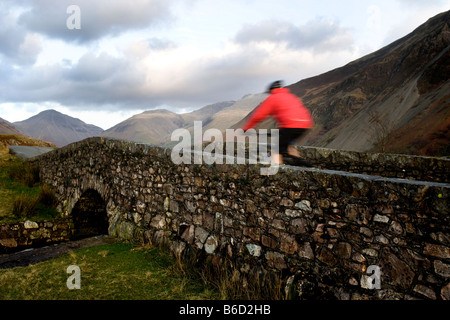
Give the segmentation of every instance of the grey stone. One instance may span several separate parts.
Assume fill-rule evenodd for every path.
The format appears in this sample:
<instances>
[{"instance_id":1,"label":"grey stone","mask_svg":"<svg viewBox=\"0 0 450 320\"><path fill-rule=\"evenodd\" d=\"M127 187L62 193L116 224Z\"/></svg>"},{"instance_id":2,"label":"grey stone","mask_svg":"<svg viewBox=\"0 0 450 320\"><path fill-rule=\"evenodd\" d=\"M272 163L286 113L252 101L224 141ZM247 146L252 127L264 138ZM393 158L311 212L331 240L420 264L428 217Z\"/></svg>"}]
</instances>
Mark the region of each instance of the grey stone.
<instances>
[{"instance_id":1,"label":"grey stone","mask_svg":"<svg viewBox=\"0 0 450 320\"><path fill-rule=\"evenodd\" d=\"M450 247L441 245L426 243L425 246L424 250L424 254L444 259L450 259Z\"/></svg>"},{"instance_id":2,"label":"grey stone","mask_svg":"<svg viewBox=\"0 0 450 320\"><path fill-rule=\"evenodd\" d=\"M370 248L365 248L367 249L363 249L362 252L366 255L367 255L371 257L377 257L378 255L378 254L377 250Z\"/></svg>"},{"instance_id":3,"label":"grey stone","mask_svg":"<svg viewBox=\"0 0 450 320\"><path fill-rule=\"evenodd\" d=\"M287 216L297 218L295 217L300 217L302 216L302 212L298 210L295 210L287 209L286 208L285 213Z\"/></svg>"},{"instance_id":4,"label":"grey stone","mask_svg":"<svg viewBox=\"0 0 450 320\"><path fill-rule=\"evenodd\" d=\"M383 276L383 281L385 281L392 285L401 287L407 290L411 285L415 274L407 264L401 260L392 252L388 248L384 248L381 252L380 266Z\"/></svg>"},{"instance_id":5,"label":"grey stone","mask_svg":"<svg viewBox=\"0 0 450 320\"><path fill-rule=\"evenodd\" d=\"M400 223L396 222L397 221L392 221L392 222L389 228L389 231L397 235L401 235L403 233L403 229Z\"/></svg>"},{"instance_id":6,"label":"grey stone","mask_svg":"<svg viewBox=\"0 0 450 320\"><path fill-rule=\"evenodd\" d=\"M39 228L39 225L35 222L28 220L24 222L24 225L25 229L34 229Z\"/></svg>"},{"instance_id":7,"label":"grey stone","mask_svg":"<svg viewBox=\"0 0 450 320\"><path fill-rule=\"evenodd\" d=\"M450 299L450 282L448 283L443 287L442 286L441 293L441 297L444 301L445 300L449 301Z\"/></svg>"},{"instance_id":8,"label":"grey stone","mask_svg":"<svg viewBox=\"0 0 450 320\"><path fill-rule=\"evenodd\" d=\"M286 269L287 267L285 260L284 255L277 252L270 251L265 254L265 257L269 266L277 269L280 270Z\"/></svg>"},{"instance_id":9,"label":"grey stone","mask_svg":"<svg viewBox=\"0 0 450 320\"><path fill-rule=\"evenodd\" d=\"M351 257L352 249L351 245L348 243L341 242L336 245L335 250L336 254L340 257L345 259L349 259Z\"/></svg>"},{"instance_id":10,"label":"grey stone","mask_svg":"<svg viewBox=\"0 0 450 320\"><path fill-rule=\"evenodd\" d=\"M308 213L312 212L311 204L310 201L306 200L302 200L302 201L295 204L295 207L299 208L302 211Z\"/></svg>"},{"instance_id":11,"label":"grey stone","mask_svg":"<svg viewBox=\"0 0 450 320\"><path fill-rule=\"evenodd\" d=\"M448 264L446 264L439 260L435 260L434 263L434 269L436 273L437 274L442 276L446 278L450 278L450 265Z\"/></svg>"},{"instance_id":12,"label":"grey stone","mask_svg":"<svg viewBox=\"0 0 450 320\"><path fill-rule=\"evenodd\" d=\"M207 253L210 254L214 253L215 249L216 250L218 243L217 238L214 236L209 236L206 241L204 245L204 248Z\"/></svg>"},{"instance_id":13,"label":"grey stone","mask_svg":"<svg viewBox=\"0 0 450 320\"><path fill-rule=\"evenodd\" d=\"M311 244L307 242L308 243L306 243L299 245L299 249L298 253L300 257L305 258L310 260L314 260L314 253L311 247Z\"/></svg>"},{"instance_id":14,"label":"grey stone","mask_svg":"<svg viewBox=\"0 0 450 320\"><path fill-rule=\"evenodd\" d=\"M246 246L251 256L259 257L261 254L261 247L255 244L247 244Z\"/></svg>"},{"instance_id":15,"label":"grey stone","mask_svg":"<svg viewBox=\"0 0 450 320\"><path fill-rule=\"evenodd\" d=\"M203 248L203 244L204 244L209 234L206 230L200 227L197 227L195 230L195 244L201 249Z\"/></svg>"},{"instance_id":16,"label":"grey stone","mask_svg":"<svg viewBox=\"0 0 450 320\"><path fill-rule=\"evenodd\" d=\"M414 287L413 291L422 295L430 299L435 300L436 300L436 295L434 291L430 288L419 284Z\"/></svg>"},{"instance_id":17,"label":"grey stone","mask_svg":"<svg viewBox=\"0 0 450 320\"><path fill-rule=\"evenodd\" d=\"M374 221L377 222L384 223L388 223L389 221L389 217L382 215L376 214L374 217Z\"/></svg>"}]
</instances>

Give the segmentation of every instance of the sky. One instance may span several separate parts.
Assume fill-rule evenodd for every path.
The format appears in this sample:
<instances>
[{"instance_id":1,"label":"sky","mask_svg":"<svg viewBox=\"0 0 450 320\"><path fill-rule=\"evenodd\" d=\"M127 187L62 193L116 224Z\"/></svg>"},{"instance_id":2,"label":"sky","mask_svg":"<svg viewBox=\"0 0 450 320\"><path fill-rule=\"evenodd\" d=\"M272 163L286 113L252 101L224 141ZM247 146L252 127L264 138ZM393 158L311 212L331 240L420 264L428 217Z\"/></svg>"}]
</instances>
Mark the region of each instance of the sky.
<instances>
[{"instance_id":1,"label":"sky","mask_svg":"<svg viewBox=\"0 0 450 320\"><path fill-rule=\"evenodd\" d=\"M0 0L0 117L11 122L24 120L46 109L53 109L91 124L107 129L132 116L147 110L163 108L179 113L188 112L216 102L238 100L245 95L264 92L271 81L283 80L287 85L332 70L379 49L406 35L435 15L450 10L450 0L265 0Z\"/></svg>"}]
</instances>

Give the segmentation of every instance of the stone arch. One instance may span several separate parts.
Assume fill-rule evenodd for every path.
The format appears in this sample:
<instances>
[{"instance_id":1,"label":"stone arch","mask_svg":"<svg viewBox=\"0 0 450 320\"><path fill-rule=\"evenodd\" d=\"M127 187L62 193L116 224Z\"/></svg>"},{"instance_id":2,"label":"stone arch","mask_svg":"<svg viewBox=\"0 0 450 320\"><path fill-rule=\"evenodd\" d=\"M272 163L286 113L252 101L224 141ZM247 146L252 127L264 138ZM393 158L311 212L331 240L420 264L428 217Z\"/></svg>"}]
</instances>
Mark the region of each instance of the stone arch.
<instances>
[{"instance_id":1,"label":"stone arch","mask_svg":"<svg viewBox=\"0 0 450 320\"><path fill-rule=\"evenodd\" d=\"M98 192L93 189L88 189L82 193L71 211L71 214L74 226L74 230L73 237L76 239L97 235L108 234L109 222L106 207L106 203Z\"/></svg>"}]
</instances>

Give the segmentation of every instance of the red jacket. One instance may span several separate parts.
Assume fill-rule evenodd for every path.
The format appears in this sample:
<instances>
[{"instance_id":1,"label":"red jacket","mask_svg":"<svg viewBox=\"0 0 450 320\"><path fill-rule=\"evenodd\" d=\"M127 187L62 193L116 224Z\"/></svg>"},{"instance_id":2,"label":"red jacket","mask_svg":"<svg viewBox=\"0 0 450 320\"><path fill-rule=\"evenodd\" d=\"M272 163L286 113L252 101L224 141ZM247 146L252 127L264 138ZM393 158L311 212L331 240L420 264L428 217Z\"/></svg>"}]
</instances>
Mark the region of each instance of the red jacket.
<instances>
[{"instance_id":1,"label":"red jacket","mask_svg":"<svg viewBox=\"0 0 450 320\"><path fill-rule=\"evenodd\" d=\"M315 125L310 112L299 98L290 92L289 88L279 88L277 89L273 89L270 96L260 104L250 117L246 124L244 125L243 130L246 131L252 128L269 116L273 115L275 118L280 128L303 128L310 129Z\"/></svg>"}]
</instances>

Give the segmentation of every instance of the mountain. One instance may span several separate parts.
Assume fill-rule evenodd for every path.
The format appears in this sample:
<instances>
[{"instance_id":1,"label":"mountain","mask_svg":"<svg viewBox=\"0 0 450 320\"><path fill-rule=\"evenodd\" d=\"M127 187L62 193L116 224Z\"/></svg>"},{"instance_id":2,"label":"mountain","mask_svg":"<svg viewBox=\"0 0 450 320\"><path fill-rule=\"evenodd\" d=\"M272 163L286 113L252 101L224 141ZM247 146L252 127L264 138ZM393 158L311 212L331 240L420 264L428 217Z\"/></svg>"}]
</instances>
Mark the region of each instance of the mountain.
<instances>
[{"instance_id":1,"label":"mountain","mask_svg":"<svg viewBox=\"0 0 450 320\"><path fill-rule=\"evenodd\" d=\"M147 111L130 118L103 132L100 136L128 140L157 145L170 145L170 140L172 132L178 128L193 127L194 121L202 121L204 125L212 121L217 113L226 108L234 104L234 101L222 102L206 106L193 112L182 114L177 114L167 110L162 109Z\"/></svg>"},{"instance_id":2,"label":"mountain","mask_svg":"<svg viewBox=\"0 0 450 320\"><path fill-rule=\"evenodd\" d=\"M366 151L408 153L424 155L448 155L450 151L450 15L449 11L435 16L408 35L377 51L339 68L317 76L303 80L288 86L292 92L301 98L307 107L311 110L317 125L301 143L308 145L365 152ZM276 125L272 119L261 123L260 128L272 128ZM237 123L235 127L242 125L248 117Z\"/></svg>"},{"instance_id":3,"label":"mountain","mask_svg":"<svg viewBox=\"0 0 450 320\"><path fill-rule=\"evenodd\" d=\"M211 128L220 129L218 130L224 131L229 128L232 128L235 123L247 115L268 96L265 94L248 94L241 99L230 106L225 108L213 115L207 123L204 123L204 130Z\"/></svg>"},{"instance_id":4,"label":"mountain","mask_svg":"<svg viewBox=\"0 0 450 320\"><path fill-rule=\"evenodd\" d=\"M99 136L103 131L103 129L93 125L87 124L80 120L61 113L54 110L46 110L26 120L18 122L14 122L14 126L29 136L34 138L51 142L58 147L59 147L94 136Z\"/></svg>"},{"instance_id":5,"label":"mountain","mask_svg":"<svg viewBox=\"0 0 450 320\"><path fill-rule=\"evenodd\" d=\"M0 119L0 134L16 135L23 136L25 135L18 130L10 123L7 121L1 118Z\"/></svg>"},{"instance_id":6,"label":"mountain","mask_svg":"<svg viewBox=\"0 0 450 320\"><path fill-rule=\"evenodd\" d=\"M158 145L167 138L167 135L184 124L183 120L181 116L170 111L160 109L162 110L155 110L143 112L128 119L103 132L100 136L114 138Z\"/></svg>"}]
</instances>

